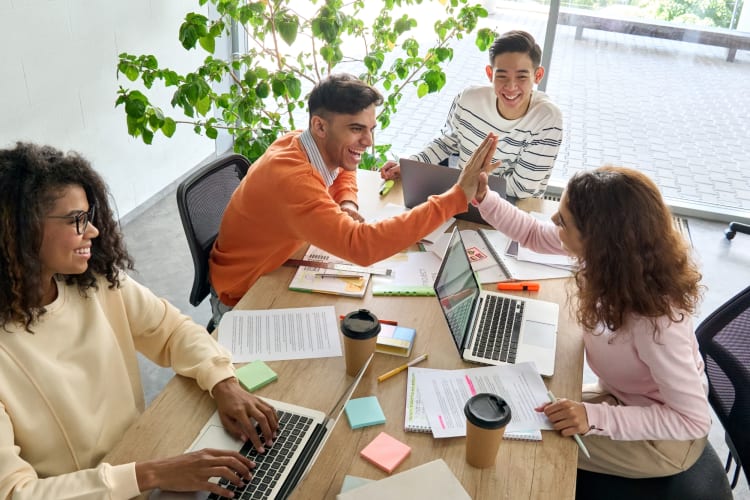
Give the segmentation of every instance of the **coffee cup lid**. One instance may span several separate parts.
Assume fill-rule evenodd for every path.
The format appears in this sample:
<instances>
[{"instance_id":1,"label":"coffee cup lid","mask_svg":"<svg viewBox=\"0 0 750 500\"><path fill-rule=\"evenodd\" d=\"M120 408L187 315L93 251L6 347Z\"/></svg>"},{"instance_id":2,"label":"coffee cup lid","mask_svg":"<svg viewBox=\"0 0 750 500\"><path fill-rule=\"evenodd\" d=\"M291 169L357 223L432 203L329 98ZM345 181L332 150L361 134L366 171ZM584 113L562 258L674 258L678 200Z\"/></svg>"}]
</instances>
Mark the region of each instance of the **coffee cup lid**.
<instances>
[{"instance_id":1,"label":"coffee cup lid","mask_svg":"<svg viewBox=\"0 0 750 500\"><path fill-rule=\"evenodd\" d=\"M474 396L468 400L464 408L464 412L469 422L478 427L488 429L496 429L507 425L511 418L511 411L510 407L503 398L498 395L490 393L481 393Z\"/></svg>"},{"instance_id":2,"label":"coffee cup lid","mask_svg":"<svg viewBox=\"0 0 750 500\"><path fill-rule=\"evenodd\" d=\"M367 309L361 309L348 313L341 322L341 329L343 334L349 338L365 340L377 336L381 329L381 326L376 316Z\"/></svg>"}]
</instances>

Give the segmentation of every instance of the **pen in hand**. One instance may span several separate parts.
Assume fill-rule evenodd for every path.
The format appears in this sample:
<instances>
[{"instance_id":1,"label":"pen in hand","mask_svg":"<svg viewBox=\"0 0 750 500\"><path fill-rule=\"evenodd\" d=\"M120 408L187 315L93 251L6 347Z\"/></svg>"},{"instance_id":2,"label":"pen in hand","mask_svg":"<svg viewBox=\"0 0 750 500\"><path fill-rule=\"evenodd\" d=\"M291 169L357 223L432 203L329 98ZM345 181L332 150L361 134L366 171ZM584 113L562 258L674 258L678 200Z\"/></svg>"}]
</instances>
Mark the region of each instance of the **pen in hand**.
<instances>
[{"instance_id":1,"label":"pen in hand","mask_svg":"<svg viewBox=\"0 0 750 500\"><path fill-rule=\"evenodd\" d=\"M580 449L589 460L591 457L589 452L582 440L578 434L575 434L572 436L575 441ZM548 390L548 397L551 403L555 403L556 399L552 392Z\"/></svg>"}]
</instances>

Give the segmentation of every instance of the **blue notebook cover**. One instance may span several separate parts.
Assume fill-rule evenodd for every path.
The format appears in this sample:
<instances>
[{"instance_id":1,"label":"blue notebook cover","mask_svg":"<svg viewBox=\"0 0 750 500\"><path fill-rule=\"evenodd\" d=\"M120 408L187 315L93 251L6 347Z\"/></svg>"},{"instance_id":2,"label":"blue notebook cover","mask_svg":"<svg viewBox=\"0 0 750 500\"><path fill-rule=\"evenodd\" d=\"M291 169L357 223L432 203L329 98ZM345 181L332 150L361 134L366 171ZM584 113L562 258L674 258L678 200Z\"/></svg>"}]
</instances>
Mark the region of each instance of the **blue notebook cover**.
<instances>
[{"instance_id":1,"label":"blue notebook cover","mask_svg":"<svg viewBox=\"0 0 750 500\"><path fill-rule=\"evenodd\" d=\"M357 429L363 427L381 424L385 423L385 416L376 396L369 397L359 398L350 400L345 407L347 418L352 429Z\"/></svg>"}]
</instances>

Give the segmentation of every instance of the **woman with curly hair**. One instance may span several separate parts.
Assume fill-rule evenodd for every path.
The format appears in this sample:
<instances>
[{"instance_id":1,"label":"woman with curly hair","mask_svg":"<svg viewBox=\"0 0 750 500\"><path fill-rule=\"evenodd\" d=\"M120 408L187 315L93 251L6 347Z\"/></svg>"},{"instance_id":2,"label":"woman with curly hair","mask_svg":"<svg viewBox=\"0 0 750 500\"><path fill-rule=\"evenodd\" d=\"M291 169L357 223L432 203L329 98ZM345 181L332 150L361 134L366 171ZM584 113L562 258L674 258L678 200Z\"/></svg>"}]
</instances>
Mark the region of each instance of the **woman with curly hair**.
<instances>
[{"instance_id":1,"label":"woman with curly hair","mask_svg":"<svg viewBox=\"0 0 750 500\"><path fill-rule=\"evenodd\" d=\"M707 398L707 383L691 320L701 296L700 274L690 257L689 246L674 228L671 215L656 185L642 173L627 168L605 167L575 174L567 185L552 223L539 222L486 189L483 178L475 200L485 220L523 246L542 253L570 254L580 263L574 279L577 290L576 317L583 328L587 362L599 379L598 385L584 386L582 402L561 399L539 408L564 436L580 434L592 457L579 453L578 467L584 470L633 478L667 476L686 470L698 459L704 449L711 422Z\"/></svg>"},{"instance_id":2,"label":"woman with curly hair","mask_svg":"<svg viewBox=\"0 0 750 500\"><path fill-rule=\"evenodd\" d=\"M252 422L256 420L267 437L277 431L276 415L272 407L241 389L234 375L230 354L217 344L206 331L123 272L133 267L109 203L107 186L84 158L48 147L19 143L12 149L0 150L0 276L0 498L129 498L152 488L186 491L207 490L226 495L230 492L207 480L218 475L236 484L248 479L254 464L234 451L203 450L171 458L112 466L101 461L145 407L135 351L163 366L170 366L178 373L192 378L214 397L224 426L241 439L249 438L260 451L262 447Z\"/></svg>"}]
</instances>

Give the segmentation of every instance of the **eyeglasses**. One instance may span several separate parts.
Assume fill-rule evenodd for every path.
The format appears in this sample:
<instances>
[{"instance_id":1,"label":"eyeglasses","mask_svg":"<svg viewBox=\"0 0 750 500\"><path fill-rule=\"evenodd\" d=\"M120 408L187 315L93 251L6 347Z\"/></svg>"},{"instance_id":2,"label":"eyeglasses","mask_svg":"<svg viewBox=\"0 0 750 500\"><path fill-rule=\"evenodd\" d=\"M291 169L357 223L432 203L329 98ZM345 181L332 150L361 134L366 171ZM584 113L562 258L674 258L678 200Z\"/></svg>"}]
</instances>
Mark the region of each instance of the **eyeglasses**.
<instances>
[{"instance_id":1,"label":"eyeglasses","mask_svg":"<svg viewBox=\"0 0 750 500\"><path fill-rule=\"evenodd\" d=\"M76 215L54 216L47 216L48 218L67 219L74 219L76 226L76 231L78 235L82 235L86 230L89 224L93 219L95 215L95 207L93 204L87 212L80 212Z\"/></svg>"}]
</instances>

